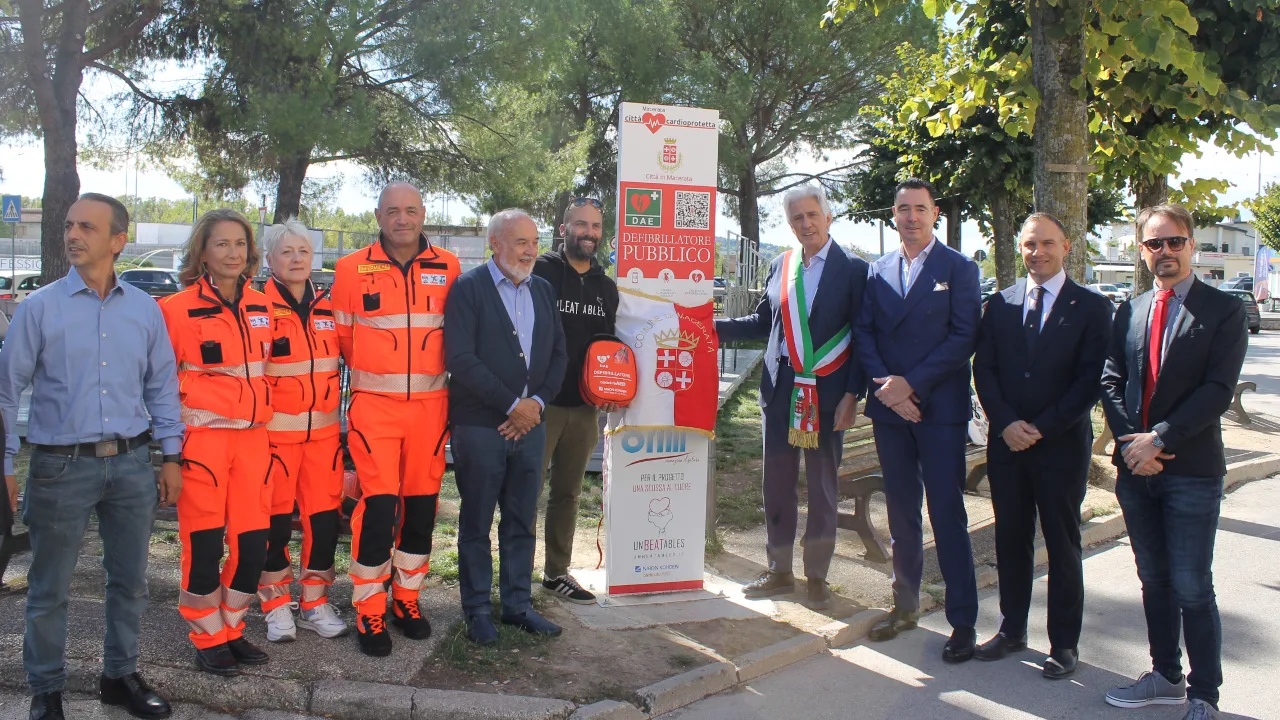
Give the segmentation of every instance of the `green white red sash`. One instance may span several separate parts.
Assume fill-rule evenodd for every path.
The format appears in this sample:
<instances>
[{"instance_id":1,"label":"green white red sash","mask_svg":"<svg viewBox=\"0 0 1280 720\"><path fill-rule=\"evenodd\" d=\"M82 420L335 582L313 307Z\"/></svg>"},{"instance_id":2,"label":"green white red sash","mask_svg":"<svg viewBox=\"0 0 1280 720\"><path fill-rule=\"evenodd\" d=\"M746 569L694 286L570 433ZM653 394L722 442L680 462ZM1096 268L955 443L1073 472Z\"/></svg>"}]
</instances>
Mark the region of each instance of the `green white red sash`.
<instances>
[{"instance_id":1,"label":"green white red sash","mask_svg":"<svg viewBox=\"0 0 1280 720\"><path fill-rule=\"evenodd\" d=\"M804 448L817 448L819 416L817 387L817 378L831 373L843 365L850 353L851 333L847 325L820 347L815 347L809 329L809 315L804 284L804 268L801 251L792 249L783 255L781 283L781 312L784 328L784 337L795 376L792 398L792 424L788 436L789 445Z\"/></svg>"}]
</instances>

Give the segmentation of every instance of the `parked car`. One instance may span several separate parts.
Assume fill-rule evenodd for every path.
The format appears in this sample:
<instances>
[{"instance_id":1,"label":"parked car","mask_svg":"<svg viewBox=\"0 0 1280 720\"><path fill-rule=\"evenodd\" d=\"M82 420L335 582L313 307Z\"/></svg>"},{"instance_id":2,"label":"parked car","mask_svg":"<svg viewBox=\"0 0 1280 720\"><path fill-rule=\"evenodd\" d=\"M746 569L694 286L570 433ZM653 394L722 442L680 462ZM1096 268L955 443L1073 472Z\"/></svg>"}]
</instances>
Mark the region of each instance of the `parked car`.
<instances>
[{"instance_id":1,"label":"parked car","mask_svg":"<svg viewBox=\"0 0 1280 720\"><path fill-rule=\"evenodd\" d=\"M1240 299L1244 304L1249 332L1253 334L1258 334L1261 329L1261 316L1259 308L1254 295L1250 292L1237 289L1225 289L1224 292Z\"/></svg>"},{"instance_id":2,"label":"parked car","mask_svg":"<svg viewBox=\"0 0 1280 720\"><path fill-rule=\"evenodd\" d=\"M36 290L40 288L42 284L40 274L19 274L16 278L16 286L13 299L18 302L22 302L29 295Z\"/></svg>"},{"instance_id":3,"label":"parked car","mask_svg":"<svg viewBox=\"0 0 1280 720\"><path fill-rule=\"evenodd\" d=\"M727 295L728 283L724 277L714 277L713 282L713 298L721 298Z\"/></svg>"},{"instance_id":4,"label":"parked car","mask_svg":"<svg viewBox=\"0 0 1280 720\"><path fill-rule=\"evenodd\" d=\"M1124 302L1127 298L1127 294L1123 291L1112 284L1102 284L1096 283L1088 286L1088 288L1111 299L1113 303L1118 304Z\"/></svg>"},{"instance_id":5,"label":"parked car","mask_svg":"<svg viewBox=\"0 0 1280 720\"><path fill-rule=\"evenodd\" d=\"M1218 288L1222 290L1237 290L1253 293L1253 276L1238 276L1225 280Z\"/></svg>"},{"instance_id":6,"label":"parked car","mask_svg":"<svg viewBox=\"0 0 1280 720\"><path fill-rule=\"evenodd\" d=\"M169 270L150 268L135 268L126 270L119 274L119 279L132 285L146 292L153 297L163 297L176 293L182 288L176 272Z\"/></svg>"}]
</instances>

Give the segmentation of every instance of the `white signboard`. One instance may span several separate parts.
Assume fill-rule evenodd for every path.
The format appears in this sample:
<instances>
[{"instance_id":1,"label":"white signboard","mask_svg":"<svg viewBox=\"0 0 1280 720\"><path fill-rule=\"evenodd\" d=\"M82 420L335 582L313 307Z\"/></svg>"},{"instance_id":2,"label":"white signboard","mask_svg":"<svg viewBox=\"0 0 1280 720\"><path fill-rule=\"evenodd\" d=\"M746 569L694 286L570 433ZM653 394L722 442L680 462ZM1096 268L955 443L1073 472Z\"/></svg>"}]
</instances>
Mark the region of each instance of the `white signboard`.
<instances>
[{"instance_id":1,"label":"white signboard","mask_svg":"<svg viewBox=\"0 0 1280 720\"><path fill-rule=\"evenodd\" d=\"M136 242L140 245L153 245L174 246L183 245L188 239L192 230L192 225L188 224L164 223L141 223L136 224Z\"/></svg>"},{"instance_id":2,"label":"white signboard","mask_svg":"<svg viewBox=\"0 0 1280 720\"><path fill-rule=\"evenodd\" d=\"M698 432L669 429L621 429L609 436L606 448L605 520L608 528L606 559L607 592L611 595L695 590L703 588L708 439Z\"/></svg>"}]
</instances>

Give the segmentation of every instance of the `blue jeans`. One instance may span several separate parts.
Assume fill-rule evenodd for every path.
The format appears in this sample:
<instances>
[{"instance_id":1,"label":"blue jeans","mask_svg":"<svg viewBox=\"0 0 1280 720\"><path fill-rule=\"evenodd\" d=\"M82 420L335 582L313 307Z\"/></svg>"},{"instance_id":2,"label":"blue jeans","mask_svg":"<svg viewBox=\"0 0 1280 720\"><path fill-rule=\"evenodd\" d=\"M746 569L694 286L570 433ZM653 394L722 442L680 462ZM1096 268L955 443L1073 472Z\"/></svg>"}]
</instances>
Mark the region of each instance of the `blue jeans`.
<instances>
[{"instance_id":1,"label":"blue jeans","mask_svg":"<svg viewBox=\"0 0 1280 720\"><path fill-rule=\"evenodd\" d=\"M1187 696L1217 706L1222 678L1222 628L1212 580L1212 560L1223 490L1223 478L1198 478L1163 474L1147 477L1135 476L1121 469L1115 491L1124 516L1141 583L1153 669L1168 678L1177 678L1182 675L1180 634L1185 640L1190 668Z\"/></svg>"},{"instance_id":2,"label":"blue jeans","mask_svg":"<svg viewBox=\"0 0 1280 720\"><path fill-rule=\"evenodd\" d=\"M103 674L112 679L135 672L139 649L140 621L148 600L146 573L149 543L158 499L156 480L146 444L130 452L107 459L33 452L23 506L23 522L28 526L32 548L25 613L24 664L32 694L61 691L66 680L65 657L69 589L91 512L98 514L106 582L105 605L106 625Z\"/></svg>"},{"instance_id":3,"label":"blue jeans","mask_svg":"<svg viewBox=\"0 0 1280 720\"><path fill-rule=\"evenodd\" d=\"M476 426L457 426L452 429L451 442L456 482L461 500L458 536L459 573L461 603L465 615L491 614L492 556L490 532L496 507L502 510L498 528L500 569L499 588L504 613L516 614L530 608L538 497L541 488L545 445L545 424L539 424L520 440L505 440L496 429Z\"/></svg>"}]
</instances>

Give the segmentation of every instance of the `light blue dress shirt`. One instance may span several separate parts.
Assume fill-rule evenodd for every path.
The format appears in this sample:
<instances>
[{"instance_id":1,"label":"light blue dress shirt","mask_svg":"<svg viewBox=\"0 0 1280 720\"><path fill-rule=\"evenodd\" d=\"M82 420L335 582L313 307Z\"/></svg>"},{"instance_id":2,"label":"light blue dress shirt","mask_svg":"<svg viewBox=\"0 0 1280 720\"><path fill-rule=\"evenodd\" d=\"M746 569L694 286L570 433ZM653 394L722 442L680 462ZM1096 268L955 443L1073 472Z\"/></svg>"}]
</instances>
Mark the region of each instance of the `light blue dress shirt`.
<instances>
[{"instance_id":1,"label":"light blue dress shirt","mask_svg":"<svg viewBox=\"0 0 1280 720\"><path fill-rule=\"evenodd\" d=\"M823 272L827 255L832 245L832 241L829 236L827 241L823 246L810 260L809 265L803 267L802 271L805 295L805 307L811 311L814 300ZM789 357L789 343L782 342L780 357ZM783 283L787 282L787 278L782 278Z\"/></svg>"},{"instance_id":2,"label":"light blue dress shirt","mask_svg":"<svg viewBox=\"0 0 1280 720\"><path fill-rule=\"evenodd\" d=\"M491 258L488 263L488 267L506 311L517 334L523 357L527 368L529 367L532 348L532 335L535 323L534 307L531 291L532 275L517 285L505 276L495 260ZM545 404L540 397L532 397L545 409ZM519 400L508 409L508 414L513 411ZM522 393L522 397L526 397L528 390L527 385Z\"/></svg>"},{"instance_id":3,"label":"light blue dress shirt","mask_svg":"<svg viewBox=\"0 0 1280 720\"><path fill-rule=\"evenodd\" d=\"M19 400L28 387L33 388L27 435L30 444L67 445L133 438L150 429L166 454L179 454L185 428L181 421L175 355L156 299L119 279L104 300L72 268L66 276L33 293L18 306L0 352L0 408L7 433L4 474L13 474L13 458L20 446L16 420Z\"/></svg>"}]
</instances>

